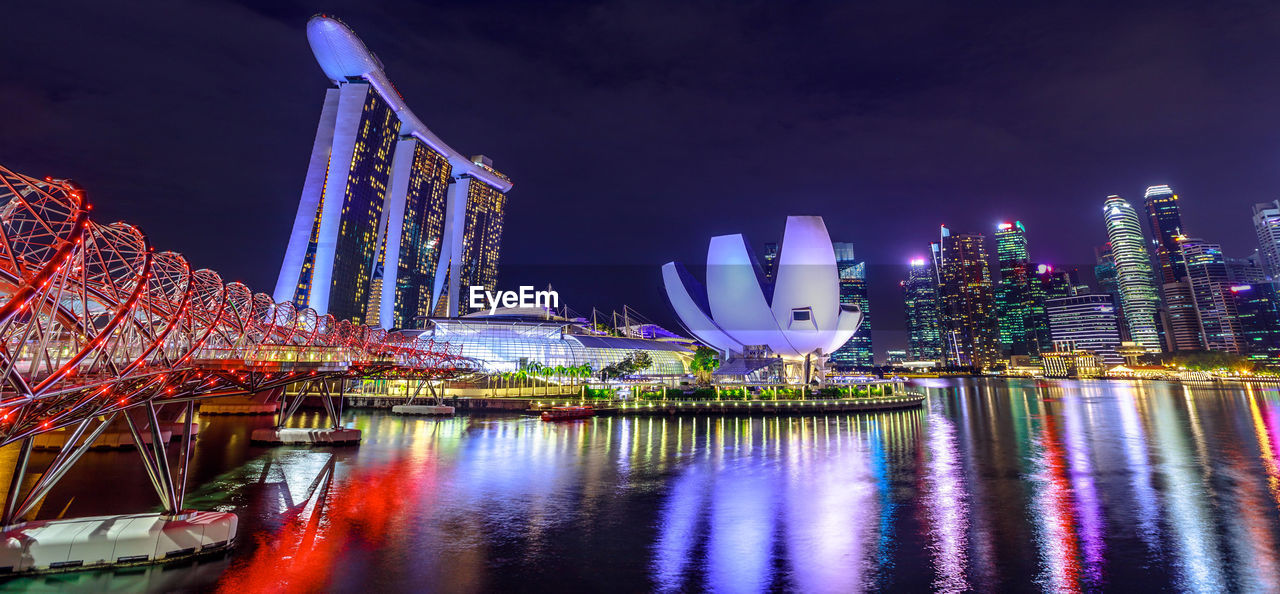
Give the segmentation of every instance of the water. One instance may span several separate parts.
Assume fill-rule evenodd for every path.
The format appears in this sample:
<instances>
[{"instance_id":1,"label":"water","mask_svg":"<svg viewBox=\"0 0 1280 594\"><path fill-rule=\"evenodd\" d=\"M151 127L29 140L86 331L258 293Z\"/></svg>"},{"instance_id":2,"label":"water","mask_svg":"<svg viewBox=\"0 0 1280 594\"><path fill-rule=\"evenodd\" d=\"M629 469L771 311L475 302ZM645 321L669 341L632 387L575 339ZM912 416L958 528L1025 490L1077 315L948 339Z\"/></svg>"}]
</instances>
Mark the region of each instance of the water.
<instances>
[{"instance_id":1,"label":"water","mask_svg":"<svg viewBox=\"0 0 1280 594\"><path fill-rule=\"evenodd\" d=\"M262 448L248 445L249 432L269 419L205 417L193 467L191 506L235 512L241 517L241 545L229 556L171 568L71 574L3 582L6 589L293 591L672 591L676 590L849 592L862 590L951 591L1101 590L1280 591L1280 395L1273 387L1191 387L1165 383L934 380L923 410L799 417L606 418L555 424L522 417L401 418L379 413L347 412L346 422L365 431L361 447L338 449ZM41 518L153 510L156 501L134 452L91 453L50 495Z\"/></svg>"}]
</instances>

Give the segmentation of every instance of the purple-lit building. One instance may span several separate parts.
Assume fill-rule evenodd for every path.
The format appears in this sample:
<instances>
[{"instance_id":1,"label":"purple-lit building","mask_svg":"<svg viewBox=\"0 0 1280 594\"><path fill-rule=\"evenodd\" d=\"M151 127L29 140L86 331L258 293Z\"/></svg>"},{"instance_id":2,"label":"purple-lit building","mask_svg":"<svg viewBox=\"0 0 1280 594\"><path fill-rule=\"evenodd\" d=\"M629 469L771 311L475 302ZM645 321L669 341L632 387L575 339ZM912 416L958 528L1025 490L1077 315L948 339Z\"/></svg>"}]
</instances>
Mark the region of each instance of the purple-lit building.
<instances>
[{"instance_id":1,"label":"purple-lit building","mask_svg":"<svg viewBox=\"0 0 1280 594\"><path fill-rule=\"evenodd\" d=\"M492 161L483 155L467 158L435 136L410 109L384 72L382 63L346 25L332 17L316 16L307 23L307 36L318 63L335 87L327 89L295 221L273 295L275 299L353 322L388 328L412 328L421 317L464 313L465 286L474 285L494 290L507 191L513 186L510 179L492 168Z\"/></svg>"},{"instance_id":2,"label":"purple-lit building","mask_svg":"<svg viewBox=\"0 0 1280 594\"><path fill-rule=\"evenodd\" d=\"M823 367L828 356L853 336L863 316L857 305L840 303L839 277L834 249L822 218L817 216L792 216L787 218L784 236L778 253L773 283L766 282L764 272L742 234L712 237L708 250L706 285L701 284L679 262L670 262L661 267L668 299L685 328L702 342L720 351L729 360L740 358L751 347L766 347L768 351L788 362L787 375L793 379L811 377L810 370Z\"/></svg>"}]
</instances>

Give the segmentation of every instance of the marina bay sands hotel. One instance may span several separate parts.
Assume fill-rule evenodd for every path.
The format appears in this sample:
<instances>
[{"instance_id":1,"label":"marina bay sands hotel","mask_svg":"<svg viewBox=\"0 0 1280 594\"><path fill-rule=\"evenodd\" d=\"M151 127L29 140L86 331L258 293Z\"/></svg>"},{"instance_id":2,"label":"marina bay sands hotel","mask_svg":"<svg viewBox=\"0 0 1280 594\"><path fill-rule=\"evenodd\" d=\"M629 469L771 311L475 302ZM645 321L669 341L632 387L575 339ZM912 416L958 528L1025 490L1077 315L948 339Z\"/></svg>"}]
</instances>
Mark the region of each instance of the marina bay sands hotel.
<instances>
[{"instance_id":1,"label":"marina bay sands hotel","mask_svg":"<svg viewBox=\"0 0 1280 594\"><path fill-rule=\"evenodd\" d=\"M416 319L427 316L457 316L464 312L468 285L495 288L506 196L513 184L482 155L467 158L442 141L418 119L384 73L382 64L345 23L318 15L307 23L307 36L316 59L335 87L327 90L297 213L274 293L275 300L315 309L319 314L385 328L414 328Z\"/></svg>"}]
</instances>

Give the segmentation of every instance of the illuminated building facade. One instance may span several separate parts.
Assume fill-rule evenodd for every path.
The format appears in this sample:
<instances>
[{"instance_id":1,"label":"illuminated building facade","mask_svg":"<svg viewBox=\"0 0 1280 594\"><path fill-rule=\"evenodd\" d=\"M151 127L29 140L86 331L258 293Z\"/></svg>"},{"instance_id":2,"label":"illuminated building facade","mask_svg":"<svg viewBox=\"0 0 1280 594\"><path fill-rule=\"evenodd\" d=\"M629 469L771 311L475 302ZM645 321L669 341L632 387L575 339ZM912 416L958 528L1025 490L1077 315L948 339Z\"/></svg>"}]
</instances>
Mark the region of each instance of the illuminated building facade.
<instances>
[{"instance_id":1,"label":"illuminated building facade","mask_svg":"<svg viewBox=\"0 0 1280 594\"><path fill-rule=\"evenodd\" d=\"M1098 293L1051 299L1045 303L1050 325L1053 343L1071 342L1075 349L1096 353L1107 365L1118 365L1123 361L1118 351L1121 342L1119 329L1120 321L1111 295Z\"/></svg>"},{"instance_id":2,"label":"illuminated building facade","mask_svg":"<svg viewBox=\"0 0 1280 594\"><path fill-rule=\"evenodd\" d=\"M501 235L501 213L511 181L493 169L487 160L467 159L437 138L412 112L386 76L380 63L348 27L335 19L318 15L307 23L308 40L323 71L336 86L327 91L296 217L274 294L277 301L288 301L340 319L388 328L414 327L416 319L438 310L459 312L460 280L482 279L492 289ZM469 220L467 207L482 203L484 212L478 214L480 247L467 252L477 262L462 262L463 232L448 237L450 219ZM472 271L468 275L454 274L447 284L441 272L456 268ZM442 266L441 254L459 254L459 258Z\"/></svg>"},{"instance_id":3,"label":"illuminated building facade","mask_svg":"<svg viewBox=\"0 0 1280 594\"><path fill-rule=\"evenodd\" d=\"M939 275L938 289L945 355L949 364L965 367L987 368L997 364L1000 349L993 283L983 234L953 234L945 227L941 228L941 241L933 246L936 265Z\"/></svg>"},{"instance_id":4,"label":"illuminated building facade","mask_svg":"<svg viewBox=\"0 0 1280 594\"><path fill-rule=\"evenodd\" d=\"M1280 279L1280 200L1270 202L1254 204L1253 209L1253 222L1258 241L1258 248L1263 268L1267 276L1273 279Z\"/></svg>"},{"instance_id":5,"label":"illuminated building facade","mask_svg":"<svg viewBox=\"0 0 1280 594\"><path fill-rule=\"evenodd\" d=\"M1108 196L1104 204L1103 212L1112 256L1115 263L1117 284L1130 340L1153 352L1161 352L1162 346L1158 324L1159 297L1153 279L1153 273L1140 220L1136 212L1128 202L1118 196Z\"/></svg>"},{"instance_id":6,"label":"illuminated building facade","mask_svg":"<svg viewBox=\"0 0 1280 594\"><path fill-rule=\"evenodd\" d=\"M1178 238L1183 234L1183 230L1177 196L1168 185L1149 186L1144 193L1144 201L1152 234L1152 239L1160 269L1159 274L1161 284L1175 282L1186 276L1186 270L1178 244Z\"/></svg>"},{"instance_id":7,"label":"illuminated building facade","mask_svg":"<svg viewBox=\"0 0 1280 594\"><path fill-rule=\"evenodd\" d=\"M443 243L443 231L446 214L446 195L452 181L452 167L447 158L414 138L399 141L396 160L412 162L411 168L397 169L392 181L393 196L403 196L403 200L392 201L386 220L402 222L398 225L387 225L381 265L384 286L382 291L395 290L390 299L379 299L379 321L388 320L390 324L379 324L396 328L415 328L419 319L432 313L436 274ZM388 259L385 253L398 247L398 253L394 259Z\"/></svg>"},{"instance_id":8,"label":"illuminated building facade","mask_svg":"<svg viewBox=\"0 0 1280 594\"><path fill-rule=\"evenodd\" d=\"M1053 351L1042 353L1042 367L1045 376L1051 378L1092 378L1101 377L1105 370L1102 359L1093 352L1082 350L1068 342L1057 343Z\"/></svg>"},{"instance_id":9,"label":"illuminated building facade","mask_svg":"<svg viewBox=\"0 0 1280 594\"><path fill-rule=\"evenodd\" d=\"M788 216L778 256L774 283L764 283L760 264L742 234L713 236L708 247L705 286L677 261L662 265L662 275L668 300L684 327L702 342L721 352L725 365L747 358L746 353L771 352L785 361L787 377L805 382L825 379L824 368L830 354L846 343L856 332L864 315L857 305L840 301L840 280L834 251L823 218L816 216Z\"/></svg>"},{"instance_id":10,"label":"illuminated building facade","mask_svg":"<svg viewBox=\"0 0 1280 594\"><path fill-rule=\"evenodd\" d=\"M1200 239L1183 238L1180 244L1187 271L1187 276L1200 320L1205 349L1237 353L1241 352L1239 321L1236 316L1235 303L1231 293L1225 264L1220 246Z\"/></svg>"},{"instance_id":11,"label":"illuminated building facade","mask_svg":"<svg viewBox=\"0 0 1280 594\"><path fill-rule=\"evenodd\" d=\"M1044 296L1030 262L1025 228L1020 221L999 224L995 233L996 250L1000 273L1000 280L995 290L995 294L1001 351L1004 356L1024 355L1036 358L1041 350L1049 347L1049 332L1044 310Z\"/></svg>"},{"instance_id":12,"label":"illuminated building facade","mask_svg":"<svg viewBox=\"0 0 1280 594\"><path fill-rule=\"evenodd\" d=\"M680 378L687 372L692 352L683 342L597 335L578 323L557 316L522 314L518 311L506 310L492 316L485 312L455 318L427 320L422 330L410 331L408 335L447 343L458 349L462 355L477 362L481 370L490 373L514 372L535 362L549 368L588 365L597 373L606 366L618 363L636 352L645 352L653 363L649 368L637 371L634 375L650 378Z\"/></svg>"},{"instance_id":13,"label":"illuminated building facade","mask_svg":"<svg viewBox=\"0 0 1280 594\"><path fill-rule=\"evenodd\" d=\"M445 235L452 249L440 263L436 294L443 296L436 305L436 315L453 316L469 313L466 296L456 293L460 287L481 286L490 291L496 288L506 196L500 189L470 175L463 175L450 189L449 203L451 216L446 224ZM492 168L492 161L482 155L472 157L473 165L486 169L491 175L506 178Z\"/></svg>"},{"instance_id":14,"label":"illuminated building facade","mask_svg":"<svg viewBox=\"0 0 1280 594\"><path fill-rule=\"evenodd\" d=\"M1181 281L1163 284L1165 300L1164 314L1165 318L1167 349L1171 351L1196 351L1205 349L1202 339L1203 330L1201 326L1199 313L1190 282L1184 277Z\"/></svg>"},{"instance_id":15,"label":"illuminated building facade","mask_svg":"<svg viewBox=\"0 0 1280 594\"><path fill-rule=\"evenodd\" d=\"M910 361L925 361L942 362L944 358L937 291L937 275L929 260L917 259L911 262L906 280L900 283L904 297L908 347L906 352Z\"/></svg>"},{"instance_id":16,"label":"illuminated building facade","mask_svg":"<svg viewBox=\"0 0 1280 594\"><path fill-rule=\"evenodd\" d=\"M1275 283L1260 283L1249 285L1236 285L1231 288L1244 345L1242 352L1254 365L1255 370L1262 369L1273 371L1280 371L1280 290Z\"/></svg>"},{"instance_id":17,"label":"illuminated building facade","mask_svg":"<svg viewBox=\"0 0 1280 594\"><path fill-rule=\"evenodd\" d=\"M833 245L840 282L840 303L855 305L862 311L862 321L854 335L843 345L830 355L830 365L838 370L869 368L875 366L871 332L871 321L866 276L866 263L855 258L852 243L834 242Z\"/></svg>"},{"instance_id":18,"label":"illuminated building facade","mask_svg":"<svg viewBox=\"0 0 1280 594\"><path fill-rule=\"evenodd\" d=\"M1267 277L1261 262L1261 255L1256 249L1252 255L1242 258L1225 257L1228 281L1233 285L1249 285L1267 282Z\"/></svg>"},{"instance_id":19,"label":"illuminated building facade","mask_svg":"<svg viewBox=\"0 0 1280 594\"><path fill-rule=\"evenodd\" d=\"M775 242L769 242L764 244L763 265L764 271L764 275L766 282L773 282L775 271L776 262L778 254L778 244Z\"/></svg>"},{"instance_id":20,"label":"illuminated building facade","mask_svg":"<svg viewBox=\"0 0 1280 594\"><path fill-rule=\"evenodd\" d=\"M1094 268L1094 276L1100 292L1111 295L1116 308L1116 312L1120 319L1120 327L1122 338L1127 338L1127 329L1124 322L1123 309L1119 289L1118 278L1114 260L1109 243L1095 248L1096 264Z\"/></svg>"},{"instance_id":21,"label":"illuminated building facade","mask_svg":"<svg viewBox=\"0 0 1280 594\"><path fill-rule=\"evenodd\" d=\"M1036 278L1044 299L1058 299L1077 295L1077 288L1080 284L1073 270L1057 269L1047 264L1041 264L1036 266Z\"/></svg>"}]
</instances>

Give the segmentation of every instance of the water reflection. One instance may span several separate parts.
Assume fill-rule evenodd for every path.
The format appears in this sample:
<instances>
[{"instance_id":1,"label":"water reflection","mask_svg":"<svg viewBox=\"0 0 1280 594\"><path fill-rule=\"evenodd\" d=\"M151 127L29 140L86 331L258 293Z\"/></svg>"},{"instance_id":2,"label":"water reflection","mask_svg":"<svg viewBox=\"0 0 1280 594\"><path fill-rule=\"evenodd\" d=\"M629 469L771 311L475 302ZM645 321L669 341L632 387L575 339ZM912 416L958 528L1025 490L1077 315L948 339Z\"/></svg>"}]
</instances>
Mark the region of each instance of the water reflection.
<instances>
[{"instance_id":1,"label":"water reflection","mask_svg":"<svg viewBox=\"0 0 1280 594\"><path fill-rule=\"evenodd\" d=\"M142 573L88 573L3 583L4 588L86 589L354 590L519 591L562 589L594 590L851 592L868 590L947 591L1101 590L1277 591L1280 585L1280 396L1274 388L1214 386L1192 388L1155 382L936 381L924 409L876 414L784 417L605 417L556 425L522 417L464 417L436 420L347 411L345 422L366 434L359 449L257 448L244 441L254 419L204 419L193 471L192 503L198 507L236 511L242 519L241 545L229 559ZM68 507L77 515L147 508L145 477L130 452L94 453L54 491L42 515ZM102 495L101 473L120 484L118 499Z\"/></svg>"}]
</instances>

